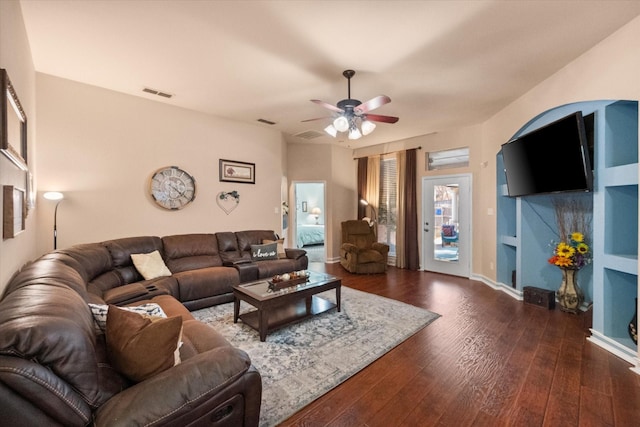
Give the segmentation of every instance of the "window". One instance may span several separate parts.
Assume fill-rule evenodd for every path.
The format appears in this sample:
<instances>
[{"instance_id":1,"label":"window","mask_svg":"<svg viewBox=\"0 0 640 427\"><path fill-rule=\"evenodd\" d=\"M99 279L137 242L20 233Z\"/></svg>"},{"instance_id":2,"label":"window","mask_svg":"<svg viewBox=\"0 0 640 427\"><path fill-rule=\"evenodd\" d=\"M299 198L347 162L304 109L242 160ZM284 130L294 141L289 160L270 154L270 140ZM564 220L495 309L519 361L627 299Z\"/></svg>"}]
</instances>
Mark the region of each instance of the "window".
<instances>
[{"instance_id":1,"label":"window","mask_svg":"<svg viewBox=\"0 0 640 427\"><path fill-rule=\"evenodd\" d=\"M397 161L395 157L390 157L381 159L380 164L380 188L378 208L378 241L389 245L390 249L389 256L395 256L396 252L396 231L397 209L397 195L398 191L397 186Z\"/></svg>"},{"instance_id":2,"label":"window","mask_svg":"<svg viewBox=\"0 0 640 427\"><path fill-rule=\"evenodd\" d=\"M468 167L469 163L469 147L462 147L464 148L453 149L426 153L427 170L436 170L453 168L464 167Z\"/></svg>"}]
</instances>

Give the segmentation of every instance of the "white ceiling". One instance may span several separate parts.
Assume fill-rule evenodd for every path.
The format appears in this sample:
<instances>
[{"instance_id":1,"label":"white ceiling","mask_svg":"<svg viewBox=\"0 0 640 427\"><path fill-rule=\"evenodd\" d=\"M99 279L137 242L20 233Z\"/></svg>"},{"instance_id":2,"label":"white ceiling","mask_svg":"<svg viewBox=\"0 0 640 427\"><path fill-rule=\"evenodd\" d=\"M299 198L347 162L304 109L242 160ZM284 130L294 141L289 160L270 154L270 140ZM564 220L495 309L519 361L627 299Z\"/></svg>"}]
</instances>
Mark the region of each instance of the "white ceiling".
<instances>
[{"instance_id":1,"label":"white ceiling","mask_svg":"<svg viewBox=\"0 0 640 427\"><path fill-rule=\"evenodd\" d=\"M223 117L277 129L290 136L310 130L321 131L330 121L300 122L305 119L330 116L330 111L308 101L315 98L334 104L347 97L347 81L342 75L343 69L357 70L351 82L351 96L364 101L383 93L393 100L374 113L401 117L397 124L379 124L374 133L357 141L321 136L308 143L336 142L354 148L480 123L640 14L640 1L264 1L40 0L20 0L36 71ZM145 86L176 95L169 100L141 92ZM273 127L255 121L261 118L276 122Z\"/></svg>"}]
</instances>

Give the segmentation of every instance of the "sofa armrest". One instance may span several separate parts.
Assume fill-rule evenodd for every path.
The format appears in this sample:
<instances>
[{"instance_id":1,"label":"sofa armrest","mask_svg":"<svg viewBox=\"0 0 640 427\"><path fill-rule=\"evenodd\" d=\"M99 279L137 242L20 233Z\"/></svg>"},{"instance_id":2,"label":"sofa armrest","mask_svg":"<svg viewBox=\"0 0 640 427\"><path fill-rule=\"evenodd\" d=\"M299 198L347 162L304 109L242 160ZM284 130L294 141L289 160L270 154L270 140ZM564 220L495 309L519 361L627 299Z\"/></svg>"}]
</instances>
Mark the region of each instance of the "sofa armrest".
<instances>
[{"instance_id":1,"label":"sofa armrest","mask_svg":"<svg viewBox=\"0 0 640 427\"><path fill-rule=\"evenodd\" d=\"M306 255L307 252L305 250L301 249L285 248L285 251L287 258L292 259L298 259Z\"/></svg>"},{"instance_id":2,"label":"sofa armrest","mask_svg":"<svg viewBox=\"0 0 640 427\"><path fill-rule=\"evenodd\" d=\"M221 347L198 354L163 372L131 387L115 395L95 412L94 426L168 425L172 426L197 425L204 425L214 417L219 418L235 417L244 420L247 413L259 414L260 399L262 386L259 373L252 368L247 354L241 350L231 347ZM250 422L242 421L243 425L257 425L258 418ZM231 399L238 395L242 395L243 399ZM228 401L237 402L235 406ZM248 405L257 405L257 409Z\"/></svg>"},{"instance_id":3,"label":"sofa armrest","mask_svg":"<svg viewBox=\"0 0 640 427\"><path fill-rule=\"evenodd\" d=\"M381 253L382 255L387 256L387 255L389 251L390 250L389 245L383 243L375 242L372 245L372 249L373 249Z\"/></svg>"},{"instance_id":4,"label":"sofa armrest","mask_svg":"<svg viewBox=\"0 0 640 427\"><path fill-rule=\"evenodd\" d=\"M225 261L223 262L223 266L233 267L236 266L240 265L249 264L253 263L253 261L249 259L236 259L238 260L230 261L231 260Z\"/></svg>"},{"instance_id":5,"label":"sofa armrest","mask_svg":"<svg viewBox=\"0 0 640 427\"><path fill-rule=\"evenodd\" d=\"M71 386L60 378L50 369L37 363L17 357L5 356L0 356L0 413L3 417L2 422L10 424L14 421L22 426L42 424L42 413L49 417L48 422L54 422L67 426L85 426L91 421L91 409L81 396L74 391Z\"/></svg>"},{"instance_id":6,"label":"sofa armrest","mask_svg":"<svg viewBox=\"0 0 640 427\"><path fill-rule=\"evenodd\" d=\"M149 292L142 284L138 283L129 284L120 286L104 291L102 296L106 304L113 304L115 305L137 300L141 297L146 297Z\"/></svg>"},{"instance_id":7,"label":"sofa armrest","mask_svg":"<svg viewBox=\"0 0 640 427\"><path fill-rule=\"evenodd\" d=\"M348 253L358 253L359 251L358 247L356 245L349 243L344 243L341 245L341 249Z\"/></svg>"}]
</instances>

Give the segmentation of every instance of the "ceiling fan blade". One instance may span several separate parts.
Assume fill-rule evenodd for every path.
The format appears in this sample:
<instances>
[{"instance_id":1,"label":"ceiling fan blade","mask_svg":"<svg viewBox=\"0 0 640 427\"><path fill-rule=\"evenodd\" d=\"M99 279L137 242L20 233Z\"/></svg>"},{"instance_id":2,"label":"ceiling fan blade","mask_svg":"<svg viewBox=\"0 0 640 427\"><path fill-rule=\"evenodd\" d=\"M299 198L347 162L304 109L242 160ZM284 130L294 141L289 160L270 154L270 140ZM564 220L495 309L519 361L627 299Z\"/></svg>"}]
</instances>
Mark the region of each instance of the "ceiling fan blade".
<instances>
[{"instance_id":1,"label":"ceiling fan blade","mask_svg":"<svg viewBox=\"0 0 640 427\"><path fill-rule=\"evenodd\" d=\"M342 113L345 111L344 110L333 105L320 100L314 100L316 99L310 101L313 102L323 107L333 111Z\"/></svg>"},{"instance_id":2,"label":"ceiling fan blade","mask_svg":"<svg viewBox=\"0 0 640 427\"><path fill-rule=\"evenodd\" d=\"M380 107L392 101L388 96L384 95L380 95L355 107L354 110L357 113L366 113L370 111Z\"/></svg>"},{"instance_id":3,"label":"ceiling fan blade","mask_svg":"<svg viewBox=\"0 0 640 427\"><path fill-rule=\"evenodd\" d=\"M400 119L397 117L382 115L370 114L366 114L366 119L372 121L388 123L395 123Z\"/></svg>"},{"instance_id":4,"label":"ceiling fan blade","mask_svg":"<svg viewBox=\"0 0 640 427\"><path fill-rule=\"evenodd\" d=\"M320 120L331 119L331 117L320 117L316 118L303 120L300 122L308 122Z\"/></svg>"}]
</instances>

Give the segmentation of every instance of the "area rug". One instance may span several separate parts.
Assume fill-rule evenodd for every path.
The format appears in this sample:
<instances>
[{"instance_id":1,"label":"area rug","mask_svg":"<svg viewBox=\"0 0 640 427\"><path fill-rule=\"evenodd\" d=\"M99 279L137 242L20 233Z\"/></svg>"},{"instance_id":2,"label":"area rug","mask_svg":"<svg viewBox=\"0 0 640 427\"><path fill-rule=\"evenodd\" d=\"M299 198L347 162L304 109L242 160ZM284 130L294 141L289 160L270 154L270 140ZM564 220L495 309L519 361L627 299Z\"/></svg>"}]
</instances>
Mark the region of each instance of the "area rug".
<instances>
[{"instance_id":1,"label":"area rug","mask_svg":"<svg viewBox=\"0 0 640 427\"><path fill-rule=\"evenodd\" d=\"M436 313L400 302L342 286L342 311L331 310L325 313L282 328L267 336L266 342L260 342L257 332L241 322L233 324L233 302L196 311L192 314L199 320L211 325L228 339L233 345L246 351L262 376L263 387L260 426L274 426L361 370L409 337L439 317ZM335 303L335 291L328 291L318 295ZM243 302L241 306L241 313L253 310L251 306Z\"/></svg>"}]
</instances>

